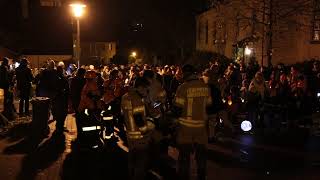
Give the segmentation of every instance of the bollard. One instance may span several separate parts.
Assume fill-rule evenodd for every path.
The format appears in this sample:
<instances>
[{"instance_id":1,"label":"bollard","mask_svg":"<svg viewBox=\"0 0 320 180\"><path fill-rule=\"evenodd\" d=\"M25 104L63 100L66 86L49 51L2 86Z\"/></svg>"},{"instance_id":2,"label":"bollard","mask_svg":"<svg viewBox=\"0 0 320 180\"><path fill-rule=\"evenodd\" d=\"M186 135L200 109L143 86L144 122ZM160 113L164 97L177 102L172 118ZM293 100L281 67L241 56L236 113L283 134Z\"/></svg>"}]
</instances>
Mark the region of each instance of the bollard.
<instances>
[{"instance_id":1,"label":"bollard","mask_svg":"<svg viewBox=\"0 0 320 180\"><path fill-rule=\"evenodd\" d=\"M32 106L32 116L31 131L32 135L37 136L44 136L48 135L49 131L48 121L49 119L49 111L50 99L46 97L36 97L31 100Z\"/></svg>"}]
</instances>

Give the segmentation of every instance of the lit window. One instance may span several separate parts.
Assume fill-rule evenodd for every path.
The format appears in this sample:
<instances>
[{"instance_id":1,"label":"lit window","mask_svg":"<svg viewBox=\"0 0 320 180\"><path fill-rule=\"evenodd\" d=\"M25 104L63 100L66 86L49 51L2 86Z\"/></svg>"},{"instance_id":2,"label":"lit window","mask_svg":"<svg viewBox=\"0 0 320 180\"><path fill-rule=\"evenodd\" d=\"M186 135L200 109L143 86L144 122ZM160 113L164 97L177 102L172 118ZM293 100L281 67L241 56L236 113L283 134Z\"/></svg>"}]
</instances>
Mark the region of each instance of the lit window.
<instances>
[{"instance_id":1,"label":"lit window","mask_svg":"<svg viewBox=\"0 0 320 180\"><path fill-rule=\"evenodd\" d=\"M40 2L41 6L52 7L60 7L62 4L61 0L40 0Z\"/></svg>"},{"instance_id":2,"label":"lit window","mask_svg":"<svg viewBox=\"0 0 320 180\"><path fill-rule=\"evenodd\" d=\"M199 20L198 25L198 42L202 41L201 40L201 23Z\"/></svg>"},{"instance_id":3,"label":"lit window","mask_svg":"<svg viewBox=\"0 0 320 180\"><path fill-rule=\"evenodd\" d=\"M315 3L314 6L314 12L313 27L312 40L316 41L320 41L320 0L315 0L314 3Z\"/></svg>"},{"instance_id":4,"label":"lit window","mask_svg":"<svg viewBox=\"0 0 320 180\"><path fill-rule=\"evenodd\" d=\"M213 44L216 44L217 38L217 22L214 22L213 25L213 30L212 34Z\"/></svg>"},{"instance_id":5,"label":"lit window","mask_svg":"<svg viewBox=\"0 0 320 180\"><path fill-rule=\"evenodd\" d=\"M205 33L206 37L205 35L206 39L205 37L205 43L208 44L208 34L209 36L208 27L208 21L207 19L205 26Z\"/></svg>"}]
</instances>

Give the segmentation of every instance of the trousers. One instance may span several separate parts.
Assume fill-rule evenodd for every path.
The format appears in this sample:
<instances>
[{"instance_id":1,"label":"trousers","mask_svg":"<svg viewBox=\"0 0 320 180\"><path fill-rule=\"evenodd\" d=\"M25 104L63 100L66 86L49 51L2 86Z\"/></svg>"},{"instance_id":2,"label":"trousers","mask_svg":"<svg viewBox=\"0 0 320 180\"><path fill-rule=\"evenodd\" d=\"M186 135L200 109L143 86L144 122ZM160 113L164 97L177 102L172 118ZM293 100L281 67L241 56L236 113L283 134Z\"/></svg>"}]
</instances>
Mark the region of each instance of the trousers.
<instances>
[{"instance_id":1,"label":"trousers","mask_svg":"<svg viewBox=\"0 0 320 180\"><path fill-rule=\"evenodd\" d=\"M191 153L195 153L195 157L197 164L197 179L201 180L205 180L207 175L207 170L206 172L207 164L207 146L203 144L182 144L178 145L179 152L178 165L178 175L180 180L186 180L190 179L190 157Z\"/></svg>"},{"instance_id":2,"label":"trousers","mask_svg":"<svg viewBox=\"0 0 320 180\"><path fill-rule=\"evenodd\" d=\"M147 173L149 166L149 160L150 162L149 156L150 150L148 146L146 146L142 148L133 148L129 150L128 164L129 168L129 178L132 180L145 180L147 175Z\"/></svg>"}]
</instances>

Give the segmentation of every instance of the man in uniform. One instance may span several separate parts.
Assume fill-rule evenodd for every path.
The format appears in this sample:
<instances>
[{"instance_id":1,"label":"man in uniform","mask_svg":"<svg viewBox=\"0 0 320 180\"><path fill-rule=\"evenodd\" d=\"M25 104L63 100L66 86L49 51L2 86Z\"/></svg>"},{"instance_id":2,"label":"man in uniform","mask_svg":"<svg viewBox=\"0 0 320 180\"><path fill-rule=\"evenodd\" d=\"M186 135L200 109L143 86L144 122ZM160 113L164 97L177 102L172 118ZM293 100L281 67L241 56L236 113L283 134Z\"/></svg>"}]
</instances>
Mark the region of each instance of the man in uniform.
<instances>
[{"instance_id":1,"label":"man in uniform","mask_svg":"<svg viewBox=\"0 0 320 180\"><path fill-rule=\"evenodd\" d=\"M179 151L178 169L179 177L184 180L190 179L190 154L195 151L196 162L197 160L198 179L206 179L206 155L208 138L207 131L207 117L206 108L212 101L209 88L206 84L197 77L196 72L193 66L189 65L185 65L182 69L184 82L181 86L178 87L174 101L175 106L180 110L178 122L179 124L177 132L177 139L176 139Z\"/></svg>"},{"instance_id":2,"label":"man in uniform","mask_svg":"<svg viewBox=\"0 0 320 180\"><path fill-rule=\"evenodd\" d=\"M87 109L91 111L93 111L97 109L97 102L96 98L99 97L100 97L100 93L96 80L97 76L95 71L91 70L90 70L86 72L84 78L86 79L86 83L83 88L81 92L81 98L80 103L78 109L79 113L80 112L86 111L84 110Z\"/></svg>"},{"instance_id":3,"label":"man in uniform","mask_svg":"<svg viewBox=\"0 0 320 180\"><path fill-rule=\"evenodd\" d=\"M148 169L149 158L151 138L151 134L154 128L154 126L147 120L146 115L146 109L144 100L148 95L148 82L144 78L138 77L134 83L134 88L132 89L122 97L121 107L124 117L126 126L127 136L129 151L129 177L134 180L141 180L146 179L146 173Z\"/></svg>"},{"instance_id":4,"label":"man in uniform","mask_svg":"<svg viewBox=\"0 0 320 180\"><path fill-rule=\"evenodd\" d=\"M161 84L155 77L155 73L151 70L145 70L143 74L143 78L145 78L148 82L150 84L148 89L149 93L148 98L146 101L146 102L149 106L148 110L150 114L153 118L155 118L159 119L162 115L161 113L163 113L164 107L166 100L166 93L164 89L162 88Z\"/></svg>"}]
</instances>

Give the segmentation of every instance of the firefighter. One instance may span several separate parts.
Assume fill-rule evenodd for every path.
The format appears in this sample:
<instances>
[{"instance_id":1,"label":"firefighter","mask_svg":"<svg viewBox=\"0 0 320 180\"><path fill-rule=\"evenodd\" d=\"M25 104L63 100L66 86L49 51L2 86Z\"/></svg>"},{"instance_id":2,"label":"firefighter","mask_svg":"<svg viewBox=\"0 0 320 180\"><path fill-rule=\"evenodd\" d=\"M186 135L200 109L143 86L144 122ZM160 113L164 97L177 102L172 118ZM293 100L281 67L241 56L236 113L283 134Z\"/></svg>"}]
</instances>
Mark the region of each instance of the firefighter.
<instances>
[{"instance_id":1,"label":"firefighter","mask_svg":"<svg viewBox=\"0 0 320 180\"><path fill-rule=\"evenodd\" d=\"M198 171L198 179L206 179L206 156L208 137L207 118L206 107L212 102L211 98L210 91L207 85L197 77L195 69L192 65L185 65L182 69L184 83L178 87L174 100L175 109L179 109L178 117L178 128L176 134L176 140L179 151L178 169L179 177L184 180L190 179L190 154L195 151L195 156L196 158Z\"/></svg>"},{"instance_id":2,"label":"firefighter","mask_svg":"<svg viewBox=\"0 0 320 180\"><path fill-rule=\"evenodd\" d=\"M92 111L97 109L97 98L100 97L100 92L97 84L96 79L97 76L95 71L91 70L90 70L85 73L85 75L86 83L82 90L81 94L81 98L80 103L78 108L79 112L83 112L85 109L92 110Z\"/></svg>"},{"instance_id":3,"label":"firefighter","mask_svg":"<svg viewBox=\"0 0 320 180\"><path fill-rule=\"evenodd\" d=\"M151 70L145 70L143 74L143 78L145 78L148 82L150 85L148 89L149 93L148 100L147 98L146 103L152 108L148 108L150 113L152 117L156 118L160 118L162 112L166 101L166 93L164 89L162 87L160 82L156 79L155 78L155 73ZM156 108L153 107L156 106Z\"/></svg>"},{"instance_id":4,"label":"firefighter","mask_svg":"<svg viewBox=\"0 0 320 180\"><path fill-rule=\"evenodd\" d=\"M105 81L103 85L104 87L104 101L107 105L108 104L115 100L115 99L120 97L121 93L122 84L122 80L119 77L119 71L117 70L112 70L110 73L108 80Z\"/></svg>"},{"instance_id":5,"label":"firefighter","mask_svg":"<svg viewBox=\"0 0 320 180\"><path fill-rule=\"evenodd\" d=\"M132 89L122 97L121 108L124 116L127 134L128 145L129 151L129 163L128 161L129 169L129 177L134 180L142 180L146 178L146 173L148 169L148 166L150 159L149 155L150 151L151 138L151 134L155 126L147 120L146 115L146 109L144 101L148 95L148 82L144 78L138 77L134 83L134 88Z\"/></svg>"}]
</instances>

